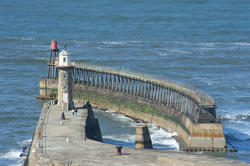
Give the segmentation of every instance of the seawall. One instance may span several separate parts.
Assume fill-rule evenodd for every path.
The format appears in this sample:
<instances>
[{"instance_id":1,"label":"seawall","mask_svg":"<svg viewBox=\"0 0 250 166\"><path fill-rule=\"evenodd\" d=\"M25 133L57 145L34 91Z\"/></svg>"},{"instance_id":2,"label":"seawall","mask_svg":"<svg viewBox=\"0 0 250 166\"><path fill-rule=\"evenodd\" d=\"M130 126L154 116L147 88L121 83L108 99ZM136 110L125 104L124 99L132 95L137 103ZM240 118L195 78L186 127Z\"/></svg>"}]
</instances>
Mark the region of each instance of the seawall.
<instances>
[{"instance_id":1,"label":"seawall","mask_svg":"<svg viewBox=\"0 0 250 166\"><path fill-rule=\"evenodd\" d=\"M111 109L128 116L148 122L156 123L159 126L167 130L174 131L178 133L178 139L181 144L183 150L197 151L201 150L206 151L226 151L226 144L223 129L221 123L196 123L189 117L182 113L174 110L174 109L163 104L155 102L151 100L146 100L142 97L123 93L117 90L113 90L106 88L102 88L81 84L74 84L73 89L73 98L82 100L86 101L87 100L91 101L93 107L97 107L103 109ZM47 98L56 97L57 87L57 80L52 78L41 78L40 83L40 94L39 98Z\"/></svg>"}]
</instances>

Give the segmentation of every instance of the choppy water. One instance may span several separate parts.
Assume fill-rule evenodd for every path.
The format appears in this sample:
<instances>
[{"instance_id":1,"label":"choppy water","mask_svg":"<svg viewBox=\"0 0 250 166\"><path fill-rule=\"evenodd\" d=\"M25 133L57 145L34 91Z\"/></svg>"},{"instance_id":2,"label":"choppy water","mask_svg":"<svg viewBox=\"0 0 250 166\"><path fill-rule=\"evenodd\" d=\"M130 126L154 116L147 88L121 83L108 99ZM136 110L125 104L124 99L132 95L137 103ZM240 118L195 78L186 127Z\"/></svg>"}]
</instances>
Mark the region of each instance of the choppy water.
<instances>
[{"instance_id":1,"label":"choppy water","mask_svg":"<svg viewBox=\"0 0 250 166\"><path fill-rule=\"evenodd\" d=\"M136 122L132 119L123 115L114 112L114 111L110 110L102 111L103 110L94 109L95 117L98 118L101 130L103 137L103 142L118 145L126 146L131 147L135 147L135 137L136 127L139 123ZM154 124L147 123L147 124L154 149L175 150L179 150L179 145L175 139L172 137L177 135L177 133L174 133L168 132L160 128L159 128Z\"/></svg>"},{"instance_id":2,"label":"choppy water","mask_svg":"<svg viewBox=\"0 0 250 166\"><path fill-rule=\"evenodd\" d=\"M0 165L17 165L23 163L23 158L18 157L23 147L29 144L42 107L42 102L34 98L39 92L38 84L40 76L46 76L47 68L46 64L49 53L49 44L52 39L57 39L61 45L66 42L74 60L81 62L101 64L129 69L146 73L159 77L169 78L188 83L204 91L214 97L224 128L226 136L231 144L237 148L239 152L219 155L232 159L250 162L250 72L250 28L250 2L241 0L237 1L233 0L155 0L128 0L124 1L120 0L93 0L89 1L71 0L37 1L1 0L0 5ZM130 142L130 140L124 140L117 138L117 140ZM104 138L110 139L110 134ZM135 122L127 122L132 125Z\"/></svg>"}]
</instances>

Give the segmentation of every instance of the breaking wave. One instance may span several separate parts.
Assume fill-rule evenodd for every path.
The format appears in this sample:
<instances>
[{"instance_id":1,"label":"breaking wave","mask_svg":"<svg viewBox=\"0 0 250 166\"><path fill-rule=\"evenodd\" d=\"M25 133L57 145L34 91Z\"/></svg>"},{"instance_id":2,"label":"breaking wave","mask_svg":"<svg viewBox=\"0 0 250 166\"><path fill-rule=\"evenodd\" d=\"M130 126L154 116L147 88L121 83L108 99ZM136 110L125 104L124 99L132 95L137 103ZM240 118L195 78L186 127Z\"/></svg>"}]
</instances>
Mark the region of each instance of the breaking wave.
<instances>
[{"instance_id":1,"label":"breaking wave","mask_svg":"<svg viewBox=\"0 0 250 166\"><path fill-rule=\"evenodd\" d=\"M225 111L222 110L222 114L220 116L219 114L219 119L224 120L239 120L246 121L250 120L250 111L238 112L233 112L229 113Z\"/></svg>"},{"instance_id":2,"label":"breaking wave","mask_svg":"<svg viewBox=\"0 0 250 166\"><path fill-rule=\"evenodd\" d=\"M0 160L11 160L11 161L16 163L11 165L15 166L23 165L23 164L26 158L26 156L21 156L21 154L25 154L26 155L28 154L29 146L31 142L31 139L26 139L28 140L24 140L16 143L19 145L19 149L11 149L7 152L0 154Z\"/></svg>"},{"instance_id":3,"label":"breaking wave","mask_svg":"<svg viewBox=\"0 0 250 166\"><path fill-rule=\"evenodd\" d=\"M133 119L121 114L115 112L111 110L104 111L110 114L113 118L118 119L119 119L121 127L122 126L124 125L121 123L128 123L130 127L132 127L134 131L134 133L129 133L115 134L117 133L107 135L103 135L104 141L107 143L117 144L121 145L121 142L125 143L129 146L130 146L134 147L135 135L135 129L138 124L146 124L148 127L154 150L155 149L164 149L175 150L179 150L179 146L178 142L174 139L174 136L177 136L177 133L173 132L169 132L159 127L155 124L149 123L143 123L141 122L139 123L134 120Z\"/></svg>"}]
</instances>

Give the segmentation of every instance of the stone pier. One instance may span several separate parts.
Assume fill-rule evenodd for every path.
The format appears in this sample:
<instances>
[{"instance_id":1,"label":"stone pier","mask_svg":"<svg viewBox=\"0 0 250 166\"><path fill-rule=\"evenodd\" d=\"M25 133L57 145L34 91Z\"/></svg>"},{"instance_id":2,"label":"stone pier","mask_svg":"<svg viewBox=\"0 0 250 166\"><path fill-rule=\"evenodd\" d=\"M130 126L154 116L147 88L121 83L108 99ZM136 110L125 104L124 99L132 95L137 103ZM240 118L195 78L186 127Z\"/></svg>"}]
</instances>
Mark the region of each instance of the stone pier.
<instances>
[{"instance_id":1,"label":"stone pier","mask_svg":"<svg viewBox=\"0 0 250 166\"><path fill-rule=\"evenodd\" d=\"M165 129L173 131L178 133L178 140L181 144L181 149L187 151L227 151L232 150L227 148L226 142L222 125L217 117L217 109L212 97L188 85L166 79L162 80L149 77L143 74L133 73L130 71L108 68L95 65L81 64L73 62L71 64L71 76L73 81L72 85L73 91L72 93L73 99L86 100L90 101L100 108L104 108L111 109L129 116L143 120L147 122L152 122ZM39 98L45 99L54 97L56 100L56 95L58 90L56 86L58 78L58 73L54 73L50 78L41 78L40 83L40 93ZM58 101L62 98L58 97Z\"/></svg>"},{"instance_id":2,"label":"stone pier","mask_svg":"<svg viewBox=\"0 0 250 166\"><path fill-rule=\"evenodd\" d=\"M58 109L52 100L51 102L45 103L33 137L26 165L31 166L95 166L99 165L110 166L130 165L131 166L195 166L203 166L207 165L214 166L249 166L250 164L214 157L203 155L178 152L136 149L124 147L122 150L122 155L117 155L115 145L112 145L88 139L85 131L88 117L88 110L83 108L78 110L77 115L72 115L71 111L64 112L65 114L66 120L61 120L61 116L62 110ZM41 131L41 135L39 137L39 130Z\"/></svg>"}]
</instances>

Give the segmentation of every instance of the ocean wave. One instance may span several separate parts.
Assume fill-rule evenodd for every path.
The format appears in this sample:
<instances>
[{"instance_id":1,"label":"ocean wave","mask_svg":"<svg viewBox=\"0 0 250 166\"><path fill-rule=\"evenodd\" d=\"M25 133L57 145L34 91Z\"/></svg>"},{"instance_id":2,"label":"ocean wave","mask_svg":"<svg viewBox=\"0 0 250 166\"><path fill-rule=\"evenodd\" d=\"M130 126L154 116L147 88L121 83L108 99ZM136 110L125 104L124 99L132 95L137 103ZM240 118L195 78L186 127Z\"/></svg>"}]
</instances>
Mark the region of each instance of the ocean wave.
<instances>
[{"instance_id":1,"label":"ocean wave","mask_svg":"<svg viewBox=\"0 0 250 166\"><path fill-rule=\"evenodd\" d=\"M224 131L226 139L230 141L249 141L250 139L250 131L248 129L236 128L235 127L233 128L224 127Z\"/></svg>"},{"instance_id":2,"label":"ocean wave","mask_svg":"<svg viewBox=\"0 0 250 166\"><path fill-rule=\"evenodd\" d=\"M37 57L35 58L13 58L6 60L9 62L11 62L19 64L28 64L26 63L30 64L34 64L38 63L43 62L43 63L48 61L48 58Z\"/></svg>"},{"instance_id":3,"label":"ocean wave","mask_svg":"<svg viewBox=\"0 0 250 166\"><path fill-rule=\"evenodd\" d=\"M229 47L234 46L240 46L249 47L250 45L250 43L240 42L231 42L227 43L219 42L203 42L199 43L194 43L194 45L208 48L213 48L219 46Z\"/></svg>"},{"instance_id":4,"label":"ocean wave","mask_svg":"<svg viewBox=\"0 0 250 166\"><path fill-rule=\"evenodd\" d=\"M127 42L119 41L103 41L99 42L95 42L98 44L111 45L121 45L126 43Z\"/></svg>"},{"instance_id":5,"label":"ocean wave","mask_svg":"<svg viewBox=\"0 0 250 166\"><path fill-rule=\"evenodd\" d=\"M250 46L250 43L238 42L240 43L230 43L233 45L244 46L248 46L246 47Z\"/></svg>"},{"instance_id":6,"label":"ocean wave","mask_svg":"<svg viewBox=\"0 0 250 166\"><path fill-rule=\"evenodd\" d=\"M168 56L170 54L166 53L160 52L158 54L161 56Z\"/></svg>"},{"instance_id":7,"label":"ocean wave","mask_svg":"<svg viewBox=\"0 0 250 166\"><path fill-rule=\"evenodd\" d=\"M112 140L116 140L126 142L134 142L135 140L135 135L129 134L111 134L113 135L109 135L103 136L103 138Z\"/></svg>"},{"instance_id":8,"label":"ocean wave","mask_svg":"<svg viewBox=\"0 0 250 166\"><path fill-rule=\"evenodd\" d=\"M219 119L224 120L239 120L246 121L250 120L250 109L249 111L239 112L232 112L228 113L228 112L222 110L221 112L222 112L220 116L219 114Z\"/></svg>"},{"instance_id":9,"label":"ocean wave","mask_svg":"<svg viewBox=\"0 0 250 166\"><path fill-rule=\"evenodd\" d=\"M88 41L81 41L75 40L71 40L70 42L78 44L87 44L91 42Z\"/></svg>"},{"instance_id":10,"label":"ocean wave","mask_svg":"<svg viewBox=\"0 0 250 166\"><path fill-rule=\"evenodd\" d=\"M125 122L129 122L133 125L136 124L134 120L133 119L126 116L125 115L114 112L111 114L116 118L120 119L120 120Z\"/></svg>"},{"instance_id":11,"label":"ocean wave","mask_svg":"<svg viewBox=\"0 0 250 166\"><path fill-rule=\"evenodd\" d=\"M4 38L0 39L0 41L26 41L35 40L35 38L27 38L23 37L19 38L11 37L13 38Z\"/></svg>"},{"instance_id":12,"label":"ocean wave","mask_svg":"<svg viewBox=\"0 0 250 166\"><path fill-rule=\"evenodd\" d=\"M217 81L210 79L212 78L204 77L194 77L193 80L195 80L205 83L209 86L211 86L215 83L217 82Z\"/></svg>"},{"instance_id":13,"label":"ocean wave","mask_svg":"<svg viewBox=\"0 0 250 166\"><path fill-rule=\"evenodd\" d=\"M35 38L14 38L12 39L19 40L35 40Z\"/></svg>"},{"instance_id":14,"label":"ocean wave","mask_svg":"<svg viewBox=\"0 0 250 166\"><path fill-rule=\"evenodd\" d=\"M17 160L21 158L20 156L22 152L22 150L13 149L11 150L6 153L4 153L0 155L0 159L15 160Z\"/></svg>"},{"instance_id":15,"label":"ocean wave","mask_svg":"<svg viewBox=\"0 0 250 166\"><path fill-rule=\"evenodd\" d=\"M165 43L171 46L178 45L188 46L199 47L202 49L213 49L217 47L223 47L240 46L249 47L250 45L250 43L244 42L202 42L197 42L179 41L163 41L159 46L157 42L157 47L161 48L165 48L164 42ZM152 41L133 40L129 41L93 41L95 42L89 41L83 41L73 40L69 42L80 44L91 44L100 45L119 46L142 44L155 46L156 42ZM175 51L173 51L173 53L186 54L190 54L191 52L182 50L181 52ZM16 41L17 39L22 40L33 40L33 38L17 38ZM103 48L98 46L98 49ZM165 56L167 55L162 55Z\"/></svg>"},{"instance_id":16,"label":"ocean wave","mask_svg":"<svg viewBox=\"0 0 250 166\"><path fill-rule=\"evenodd\" d=\"M101 44L102 45L119 46L124 46L128 45L129 46L133 46L137 44L148 43L148 41L134 40L130 40L132 41L98 41L94 43L99 45Z\"/></svg>"},{"instance_id":17,"label":"ocean wave","mask_svg":"<svg viewBox=\"0 0 250 166\"><path fill-rule=\"evenodd\" d=\"M223 45L225 43L217 42L203 42L199 43L195 43L193 44L197 46L208 47L212 47L220 45Z\"/></svg>"},{"instance_id":18,"label":"ocean wave","mask_svg":"<svg viewBox=\"0 0 250 166\"><path fill-rule=\"evenodd\" d=\"M189 46L198 46L208 48L213 48L219 46L223 46L227 47L234 46L244 46L249 47L250 45L250 43L246 42L196 42L180 41L166 41L165 43L171 44L175 44Z\"/></svg>"},{"instance_id":19,"label":"ocean wave","mask_svg":"<svg viewBox=\"0 0 250 166\"><path fill-rule=\"evenodd\" d=\"M22 150L12 149L11 150L5 153L0 154L0 160L10 160L15 163L8 166L21 166L23 165L26 158L24 155L24 157L20 157L21 153L22 155Z\"/></svg>"},{"instance_id":20,"label":"ocean wave","mask_svg":"<svg viewBox=\"0 0 250 166\"><path fill-rule=\"evenodd\" d=\"M160 128L155 124L148 124L150 135L152 142L153 145L157 145L156 147L160 145L159 149L160 148L163 148L167 146L169 148L171 148L175 150L179 150L179 145L177 141L173 138L173 136L177 136L177 133L175 132L169 132L161 128Z\"/></svg>"},{"instance_id":21,"label":"ocean wave","mask_svg":"<svg viewBox=\"0 0 250 166\"><path fill-rule=\"evenodd\" d=\"M116 112L113 110L105 110L105 112L112 113Z\"/></svg>"},{"instance_id":22,"label":"ocean wave","mask_svg":"<svg viewBox=\"0 0 250 166\"><path fill-rule=\"evenodd\" d=\"M177 136L177 133L167 131L159 127L155 124L149 123L144 123L140 122L140 123L137 122L131 118L121 114L117 113L112 110L107 110L106 112L110 113L115 119L119 119L120 122L125 122L125 123L130 125L135 131L136 126L137 126L140 124L146 124L148 127L153 146L157 149L164 149L179 150L179 146L178 142L174 139L174 136ZM125 142L134 143L136 134L135 132L133 133L111 134L107 135L103 135L103 138L108 140L112 140Z\"/></svg>"}]
</instances>

